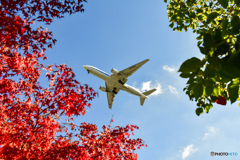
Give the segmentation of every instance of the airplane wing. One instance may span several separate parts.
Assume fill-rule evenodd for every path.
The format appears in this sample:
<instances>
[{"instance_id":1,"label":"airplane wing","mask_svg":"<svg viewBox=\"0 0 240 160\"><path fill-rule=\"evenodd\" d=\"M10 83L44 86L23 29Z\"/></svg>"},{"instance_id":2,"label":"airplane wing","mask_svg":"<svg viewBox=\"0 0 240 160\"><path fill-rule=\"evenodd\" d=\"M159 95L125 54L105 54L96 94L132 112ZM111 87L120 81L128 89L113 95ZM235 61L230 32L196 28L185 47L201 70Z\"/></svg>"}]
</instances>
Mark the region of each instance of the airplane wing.
<instances>
[{"instance_id":1,"label":"airplane wing","mask_svg":"<svg viewBox=\"0 0 240 160\"><path fill-rule=\"evenodd\" d=\"M136 64L121 71L119 72L122 74L126 76L127 77L131 76L131 75L136 71L143 65L150 60L148 59L145 60Z\"/></svg>"},{"instance_id":2,"label":"airplane wing","mask_svg":"<svg viewBox=\"0 0 240 160\"><path fill-rule=\"evenodd\" d=\"M114 86L107 85L107 83L105 83L107 92L108 104L110 109L112 109L112 105L115 97L115 93L116 95L119 91L119 89L112 87Z\"/></svg>"},{"instance_id":3,"label":"airplane wing","mask_svg":"<svg viewBox=\"0 0 240 160\"><path fill-rule=\"evenodd\" d=\"M148 59L145 60L140 62L121 71L117 74L114 74L110 76L113 78L118 79L120 83L125 84L127 81L128 79L126 78L130 76L135 72L143 65L150 60Z\"/></svg>"}]
</instances>

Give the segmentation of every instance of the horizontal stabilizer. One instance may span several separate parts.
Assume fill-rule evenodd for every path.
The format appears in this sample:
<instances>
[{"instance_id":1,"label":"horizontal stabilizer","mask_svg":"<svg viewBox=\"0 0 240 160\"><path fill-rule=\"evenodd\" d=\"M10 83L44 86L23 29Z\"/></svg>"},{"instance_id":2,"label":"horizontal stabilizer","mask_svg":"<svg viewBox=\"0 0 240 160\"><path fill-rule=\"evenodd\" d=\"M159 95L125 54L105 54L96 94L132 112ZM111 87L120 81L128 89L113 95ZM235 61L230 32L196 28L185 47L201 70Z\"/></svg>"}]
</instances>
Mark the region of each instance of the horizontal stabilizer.
<instances>
[{"instance_id":1,"label":"horizontal stabilizer","mask_svg":"<svg viewBox=\"0 0 240 160\"><path fill-rule=\"evenodd\" d=\"M146 96L147 96L151 94L155 91L156 91L156 89L152 89L150 90L142 93ZM140 104L143 106L145 99L145 98L149 98L148 97L142 98L140 96Z\"/></svg>"},{"instance_id":2,"label":"horizontal stabilizer","mask_svg":"<svg viewBox=\"0 0 240 160\"><path fill-rule=\"evenodd\" d=\"M140 104L143 106L145 99L146 98L140 98Z\"/></svg>"},{"instance_id":3,"label":"horizontal stabilizer","mask_svg":"<svg viewBox=\"0 0 240 160\"><path fill-rule=\"evenodd\" d=\"M151 94L155 91L157 90L155 89L152 89L150 90L142 93L147 96Z\"/></svg>"}]
</instances>

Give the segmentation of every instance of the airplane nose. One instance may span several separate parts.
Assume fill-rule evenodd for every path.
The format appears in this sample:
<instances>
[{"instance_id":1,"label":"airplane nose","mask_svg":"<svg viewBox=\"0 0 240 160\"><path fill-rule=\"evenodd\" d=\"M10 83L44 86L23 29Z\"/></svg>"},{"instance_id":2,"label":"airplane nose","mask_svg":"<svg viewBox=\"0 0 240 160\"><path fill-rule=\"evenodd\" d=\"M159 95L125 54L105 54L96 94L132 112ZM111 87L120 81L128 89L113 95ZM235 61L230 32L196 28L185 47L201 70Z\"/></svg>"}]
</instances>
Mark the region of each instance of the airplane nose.
<instances>
[{"instance_id":1,"label":"airplane nose","mask_svg":"<svg viewBox=\"0 0 240 160\"><path fill-rule=\"evenodd\" d=\"M84 65L83 67L86 71L88 67L87 66L87 65Z\"/></svg>"},{"instance_id":2,"label":"airplane nose","mask_svg":"<svg viewBox=\"0 0 240 160\"><path fill-rule=\"evenodd\" d=\"M84 65L83 67L86 71L87 70L88 73L90 73L90 70L88 65Z\"/></svg>"}]
</instances>

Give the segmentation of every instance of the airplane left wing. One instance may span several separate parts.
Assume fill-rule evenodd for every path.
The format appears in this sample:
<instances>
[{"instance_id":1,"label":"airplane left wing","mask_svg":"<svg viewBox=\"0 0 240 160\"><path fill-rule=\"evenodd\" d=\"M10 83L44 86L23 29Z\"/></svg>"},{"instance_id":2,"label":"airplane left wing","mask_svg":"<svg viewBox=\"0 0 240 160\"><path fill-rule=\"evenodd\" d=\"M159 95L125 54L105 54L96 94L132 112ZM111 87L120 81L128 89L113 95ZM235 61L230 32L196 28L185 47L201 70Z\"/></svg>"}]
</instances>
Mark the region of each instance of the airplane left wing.
<instances>
[{"instance_id":1,"label":"airplane left wing","mask_svg":"<svg viewBox=\"0 0 240 160\"><path fill-rule=\"evenodd\" d=\"M115 93L116 95L119 91L120 90L109 85L106 84L108 83L105 83L107 92L108 104L110 109L112 109L112 105L115 97Z\"/></svg>"},{"instance_id":2,"label":"airplane left wing","mask_svg":"<svg viewBox=\"0 0 240 160\"><path fill-rule=\"evenodd\" d=\"M115 94L112 92L107 92L108 104L109 108L112 109L112 105L115 97Z\"/></svg>"}]
</instances>

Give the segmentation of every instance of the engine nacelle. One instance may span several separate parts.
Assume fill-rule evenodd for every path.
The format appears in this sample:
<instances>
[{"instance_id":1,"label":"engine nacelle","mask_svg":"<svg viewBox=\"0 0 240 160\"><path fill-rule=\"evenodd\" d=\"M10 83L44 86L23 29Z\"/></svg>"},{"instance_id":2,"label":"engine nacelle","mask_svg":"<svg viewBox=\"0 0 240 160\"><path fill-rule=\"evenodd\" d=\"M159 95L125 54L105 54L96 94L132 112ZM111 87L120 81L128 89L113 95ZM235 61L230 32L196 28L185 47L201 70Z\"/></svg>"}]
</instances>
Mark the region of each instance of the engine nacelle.
<instances>
[{"instance_id":1,"label":"engine nacelle","mask_svg":"<svg viewBox=\"0 0 240 160\"><path fill-rule=\"evenodd\" d=\"M102 86L100 86L99 89L104 92L107 92L106 88Z\"/></svg>"},{"instance_id":2,"label":"engine nacelle","mask_svg":"<svg viewBox=\"0 0 240 160\"><path fill-rule=\"evenodd\" d=\"M111 72L115 74L118 74L119 72L117 69L113 68L112 68Z\"/></svg>"}]
</instances>

